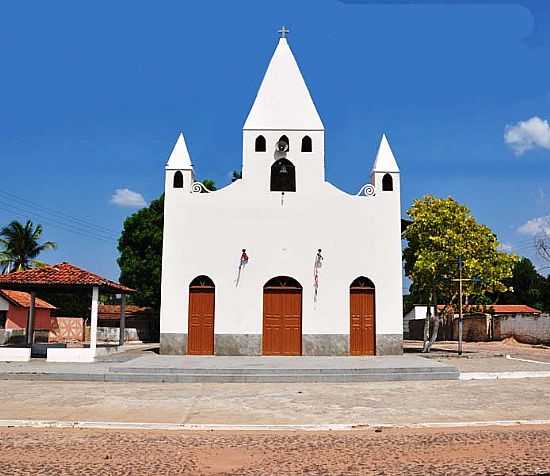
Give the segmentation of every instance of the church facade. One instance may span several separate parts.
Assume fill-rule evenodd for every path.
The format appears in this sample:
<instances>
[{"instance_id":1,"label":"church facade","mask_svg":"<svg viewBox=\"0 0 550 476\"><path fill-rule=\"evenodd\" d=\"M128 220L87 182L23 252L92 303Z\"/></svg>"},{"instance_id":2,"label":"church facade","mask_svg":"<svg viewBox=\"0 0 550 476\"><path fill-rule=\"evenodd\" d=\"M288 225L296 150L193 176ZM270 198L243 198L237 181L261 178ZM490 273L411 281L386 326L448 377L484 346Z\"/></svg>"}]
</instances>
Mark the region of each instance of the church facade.
<instances>
[{"instance_id":1,"label":"church facade","mask_svg":"<svg viewBox=\"0 0 550 476\"><path fill-rule=\"evenodd\" d=\"M183 135L179 137L166 165L160 337L162 354L237 355L385 355L402 353L402 298L400 172L387 139L383 136L373 163L365 165L365 184L355 196L340 190L325 180L324 127L287 41L283 36L278 43L243 129L242 178L217 191L209 191L197 181Z\"/></svg>"}]
</instances>

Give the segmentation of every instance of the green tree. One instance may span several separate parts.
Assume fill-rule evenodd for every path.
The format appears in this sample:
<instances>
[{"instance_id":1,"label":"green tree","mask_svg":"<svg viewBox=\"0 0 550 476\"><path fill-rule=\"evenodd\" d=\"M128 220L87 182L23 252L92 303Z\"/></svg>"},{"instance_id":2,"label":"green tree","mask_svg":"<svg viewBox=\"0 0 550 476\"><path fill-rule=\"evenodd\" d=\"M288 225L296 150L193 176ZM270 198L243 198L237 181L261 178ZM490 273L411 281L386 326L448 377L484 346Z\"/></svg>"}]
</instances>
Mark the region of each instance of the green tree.
<instances>
[{"instance_id":1,"label":"green tree","mask_svg":"<svg viewBox=\"0 0 550 476\"><path fill-rule=\"evenodd\" d=\"M13 270L18 271L36 267L42 266L45 264L36 258L44 251L54 249L58 246L54 242L48 241L43 243L39 243L43 230L40 224L35 225L29 220L24 225L18 221L13 221L8 225L0 230L0 245L3 249L0 252L0 267L4 272Z\"/></svg>"},{"instance_id":2,"label":"green tree","mask_svg":"<svg viewBox=\"0 0 550 476\"><path fill-rule=\"evenodd\" d=\"M461 258L463 265L463 276L472 280L464 282L464 293L471 302L483 302L487 300L487 293L503 292L506 288L505 280L512 276L513 267L517 257L499 250L499 243L495 235L488 227L477 222L467 207L458 203L451 198L443 199L428 195L415 201L407 212L413 221L404 232L404 237L408 243L404 251L405 271L412 283L411 292L424 299L435 308L432 333L430 338L430 322L432 318L429 310L426 319L424 337L424 351L428 353L437 337L442 313L437 310L438 303L452 305L457 296L457 284L451 280L457 277L458 259Z\"/></svg>"},{"instance_id":3,"label":"green tree","mask_svg":"<svg viewBox=\"0 0 550 476\"><path fill-rule=\"evenodd\" d=\"M149 306L158 311L160 306L161 265L162 255L164 198L163 194L157 199L152 201L149 206L138 211L127 218L124 223L122 232L118 245L120 255L117 261L121 270L120 282L127 286L134 288L137 292L130 298L136 305Z\"/></svg>"},{"instance_id":4,"label":"green tree","mask_svg":"<svg viewBox=\"0 0 550 476\"><path fill-rule=\"evenodd\" d=\"M211 191L216 191L217 189L217 188L214 181L210 179L206 179L202 181L203 186L208 190Z\"/></svg>"},{"instance_id":5,"label":"green tree","mask_svg":"<svg viewBox=\"0 0 550 476\"><path fill-rule=\"evenodd\" d=\"M527 258L523 257L515 263L512 276L506 280L506 284L509 288L506 292L495 295L495 301L506 304L525 304L539 309L543 309L543 295L545 284L545 278L539 274L531 261Z\"/></svg>"},{"instance_id":6,"label":"green tree","mask_svg":"<svg viewBox=\"0 0 550 476\"><path fill-rule=\"evenodd\" d=\"M232 173L231 181L234 182L237 180L242 179L242 171L240 170L234 170Z\"/></svg>"}]
</instances>

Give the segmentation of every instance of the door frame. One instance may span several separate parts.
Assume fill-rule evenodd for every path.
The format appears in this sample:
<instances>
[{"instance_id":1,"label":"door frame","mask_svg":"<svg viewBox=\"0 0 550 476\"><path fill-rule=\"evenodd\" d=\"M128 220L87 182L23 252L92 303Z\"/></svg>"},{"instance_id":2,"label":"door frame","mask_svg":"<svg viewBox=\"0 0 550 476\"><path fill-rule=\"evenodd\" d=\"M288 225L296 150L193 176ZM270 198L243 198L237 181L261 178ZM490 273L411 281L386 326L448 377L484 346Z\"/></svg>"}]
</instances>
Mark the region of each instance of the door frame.
<instances>
[{"instance_id":1,"label":"door frame","mask_svg":"<svg viewBox=\"0 0 550 476\"><path fill-rule=\"evenodd\" d=\"M215 285L211 278L202 274L193 279L189 286L188 320L187 343L186 355L214 355L215 351L214 343L215 317ZM209 353L195 352L191 352L190 349L191 319L191 311L192 297L195 292L200 292L200 291L212 293L212 331L210 339L211 339L211 347L212 351Z\"/></svg>"},{"instance_id":2,"label":"door frame","mask_svg":"<svg viewBox=\"0 0 550 476\"><path fill-rule=\"evenodd\" d=\"M367 355L376 355L376 288L372 280L364 276L360 276L351 283L349 290L349 324L350 328L349 347L349 354L354 356ZM364 350L359 353L352 353L352 334L353 330L352 319L352 309L351 302L353 294L367 294L368 291L372 291L373 318L372 327L373 348L372 353L364 353Z\"/></svg>"},{"instance_id":3,"label":"door frame","mask_svg":"<svg viewBox=\"0 0 550 476\"><path fill-rule=\"evenodd\" d=\"M262 355L271 355L276 356L285 354L278 354L266 353L265 348L266 323L265 306L265 299L266 291L273 291L277 293L284 294L286 290L287 292L298 291L300 299L299 330L300 337L299 340L299 348L298 353L291 355L302 355L303 345L302 346L303 310L303 289L300 283L294 278L287 276L276 276L265 283L262 289Z\"/></svg>"}]
</instances>

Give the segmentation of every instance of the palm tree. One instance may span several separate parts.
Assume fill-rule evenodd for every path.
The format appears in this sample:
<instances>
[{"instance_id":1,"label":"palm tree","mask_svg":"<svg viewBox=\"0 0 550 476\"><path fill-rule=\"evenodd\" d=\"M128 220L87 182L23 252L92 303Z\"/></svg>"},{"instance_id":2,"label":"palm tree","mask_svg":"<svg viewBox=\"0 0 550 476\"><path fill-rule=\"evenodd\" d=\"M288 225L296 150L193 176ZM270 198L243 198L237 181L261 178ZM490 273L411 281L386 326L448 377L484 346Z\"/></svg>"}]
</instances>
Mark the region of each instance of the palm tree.
<instances>
[{"instance_id":1,"label":"palm tree","mask_svg":"<svg viewBox=\"0 0 550 476\"><path fill-rule=\"evenodd\" d=\"M39 240L43 230L42 226L38 223L35 227L29 219L24 225L18 221L13 221L7 226L0 230L0 247L4 247L0 252L0 267L4 273L13 270L18 271L35 267L39 267L45 264L36 259L41 252L57 248L56 244L50 241L40 244Z\"/></svg>"}]
</instances>

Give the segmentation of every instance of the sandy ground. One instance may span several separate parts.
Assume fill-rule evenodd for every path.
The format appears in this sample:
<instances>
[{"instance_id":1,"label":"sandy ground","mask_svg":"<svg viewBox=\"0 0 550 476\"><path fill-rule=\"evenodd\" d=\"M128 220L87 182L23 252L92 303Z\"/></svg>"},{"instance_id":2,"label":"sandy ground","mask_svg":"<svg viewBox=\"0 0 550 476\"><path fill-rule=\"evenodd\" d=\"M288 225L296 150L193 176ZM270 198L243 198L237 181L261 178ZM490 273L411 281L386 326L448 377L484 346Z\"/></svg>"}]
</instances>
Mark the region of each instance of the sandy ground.
<instances>
[{"instance_id":1,"label":"sandy ground","mask_svg":"<svg viewBox=\"0 0 550 476\"><path fill-rule=\"evenodd\" d=\"M536 427L439 430L367 430L348 432L269 432L185 432L89 430L50 430L0 429L1 474L75 475L80 474L109 475L154 475L158 474L213 475L414 475L541 475L550 473L550 427Z\"/></svg>"}]
</instances>

